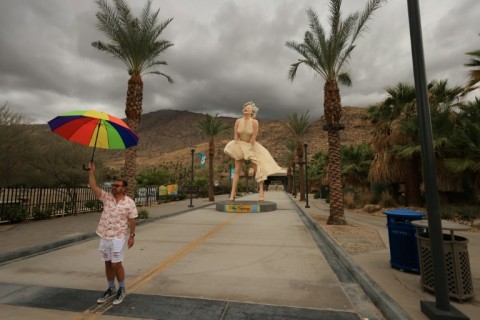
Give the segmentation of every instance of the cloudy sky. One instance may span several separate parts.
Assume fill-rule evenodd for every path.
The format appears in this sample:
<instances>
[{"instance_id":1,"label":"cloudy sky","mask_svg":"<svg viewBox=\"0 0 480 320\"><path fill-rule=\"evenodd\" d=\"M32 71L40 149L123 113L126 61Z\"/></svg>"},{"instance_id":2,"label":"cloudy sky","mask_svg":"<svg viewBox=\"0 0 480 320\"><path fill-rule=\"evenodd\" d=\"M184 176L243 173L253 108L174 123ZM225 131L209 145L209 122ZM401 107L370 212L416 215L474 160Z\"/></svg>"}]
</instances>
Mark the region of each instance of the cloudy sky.
<instances>
[{"instance_id":1,"label":"cloudy sky","mask_svg":"<svg viewBox=\"0 0 480 320\"><path fill-rule=\"evenodd\" d=\"M184 110L228 116L239 116L243 102L254 100L260 108L259 119L284 119L286 114L309 111L314 121L323 114L323 81L303 66L292 84L287 77L288 67L300 57L284 45L287 40L302 41L304 32L308 29L306 9L311 6L319 15L323 25L327 26L329 0L153 0L153 8L160 8L160 19L174 18L161 37L175 43L162 57L169 64L160 70L173 77L176 83L171 85L162 76L144 75L144 113L164 109ZM128 75L122 63L92 47L90 42L107 39L95 27L97 6L93 0L0 0L0 106L7 102L10 110L20 113L34 123L44 123L63 112L79 109L94 109L110 113L123 118ZM348 67L352 77L353 87L341 87L342 105L365 107L384 98L385 88L401 81L413 83L407 7L407 0L389 0L368 24L369 30L358 42ZM427 80L447 78L452 85L462 85L466 82L468 69L462 65L468 60L465 52L480 49L480 0L420 0ZM344 15L363 9L366 0L344 0L342 6ZM131 7L139 10L145 5L145 0L127 0Z\"/></svg>"}]
</instances>

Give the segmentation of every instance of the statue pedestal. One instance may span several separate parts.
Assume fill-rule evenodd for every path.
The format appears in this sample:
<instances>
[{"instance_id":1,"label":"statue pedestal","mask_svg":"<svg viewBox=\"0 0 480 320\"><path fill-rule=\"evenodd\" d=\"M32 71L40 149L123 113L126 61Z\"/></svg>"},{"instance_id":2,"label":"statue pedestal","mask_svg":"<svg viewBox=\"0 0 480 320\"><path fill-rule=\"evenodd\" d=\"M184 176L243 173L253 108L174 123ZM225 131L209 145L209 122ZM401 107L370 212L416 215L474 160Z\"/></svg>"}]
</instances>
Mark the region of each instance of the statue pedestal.
<instances>
[{"instance_id":1,"label":"statue pedestal","mask_svg":"<svg viewBox=\"0 0 480 320\"><path fill-rule=\"evenodd\" d=\"M240 200L232 201L226 200L228 201L216 202L216 210L221 212L236 213L257 213L273 211L277 210L277 205L275 202L265 201L252 201Z\"/></svg>"}]
</instances>

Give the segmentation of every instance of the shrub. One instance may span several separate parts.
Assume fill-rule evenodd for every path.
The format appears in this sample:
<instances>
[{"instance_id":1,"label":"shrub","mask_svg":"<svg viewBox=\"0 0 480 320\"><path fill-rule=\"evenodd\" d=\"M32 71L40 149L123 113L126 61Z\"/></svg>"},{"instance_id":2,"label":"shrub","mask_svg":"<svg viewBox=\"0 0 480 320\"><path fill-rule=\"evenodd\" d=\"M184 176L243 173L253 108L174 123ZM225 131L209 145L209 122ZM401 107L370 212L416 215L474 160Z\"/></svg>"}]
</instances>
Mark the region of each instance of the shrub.
<instances>
[{"instance_id":1,"label":"shrub","mask_svg":"<svg viewBox=\"0 0 480 320\"><path fill-rule=\"evenodd\" d=\"M382 195L385 193L389 193L391 198L393 198L392 194L394 194L394 190L393 185L385 182L386 183L372 183L370 187L373 199L372 202L374 203L378 203L380 204L382 200Z\"/></svg>"},{"instance_id":2,"label":"shrub","mask_svg":"<svg viewBox=\"0 0 480 320\"><path fill-rule=\"evenodd\" d=\"M87 209L94 211L98 211L100 210L102 206L102 202L99 200L86 200L84 204Z\"/></svg>"},{"instance_id":3,"label":"shrub","mask_svg":"<svg viewBox=\"0 0 480 320\"><path fill-rule=\"evenodd\" d=\"M379 204L385 208L390 207L395 207L397 204L394 198L391 194L391 193L387 191L383 191L380 196L380 199Z\"/></svg>"},{"instance_id":4,"label":"shrub","mask_svg":"<svg viewBox=\"0 0 480 320\"><path fill-rule=\"evenodd\" d=\"M178 198L180 200L185 200L187 197L188 196L184 193L179 193Z\"/></svg>"},{"instance_id":5,"label":"shrub","mask_svg":"<svg viewBox=\"0 0 480 320\"><path fill-rule=\"evenodd\" d=\"M37 207L34 208L32 214L33 219L36 220L44 220L48 219L52 216L53 210L54 207L51 205L43 208Z\"/></svg>"},{"instance_id":6,"label":"shrub","mask_svg":"<svg viewBox=\"0 0 480 320\"><path fill-rule=\"evenodd\" d=\"M28 214L27 209L20 205L15 205L8 207L5 211L4 218L12 223L17 223L25 221L28 217Z\"/></svg>"},{"instance_id":7,"label":"shrub","mask_svg":"<svg viewBox=\"0 0 480 320\"><path fill-rule=\"evenodd\" d=\"M362 188L362 189L358 191L356 195L356 199L358 206L362 207L367 204L372 204L374 199L374 197L372 193L369 189L365 188Z\"/></svg>"},{"instance_id":8,"label":"shrub","mask_svg":"<svg viewBox=\"0 0 480 320\"><path fill-rule=\"evenodd\" d=\"M445 206L440 208L440 213L441 219L443 219L447 220L452 219L452 218L455 214L455 212L451 207Z\"/></svg>"},{"instance_id":9,"label":"shrub","mask_svg":"<svg viewBox=\"0 0 480 320\"><path fill-rule=\"evenodd\" d=\"M473 207L462 207L458 212L459 216L463 219L470 221L471 221L475 220L478 216L477 209L476 209Z\"/></svg>"},{"instance_id":10,"label":"shrub","mask_svg":"<svg viewBox=\"0 0 480 320\"><path fill-rule=\"evenodd\" d=\"M351 209L355 208L355 196L353 192L348 192L344 194L344 206L349 209Z\"/></svg>"},{"instance_id":11,"label":"shrub","mask_svg":"<svg viewBox=\"0 0 480 320\"><path fill-rule=\"evenodd\" d=\"M149 216L149 211L146 209L140 209L138 212L138 219L147 219Z\"/></svg>"}]
</instances>

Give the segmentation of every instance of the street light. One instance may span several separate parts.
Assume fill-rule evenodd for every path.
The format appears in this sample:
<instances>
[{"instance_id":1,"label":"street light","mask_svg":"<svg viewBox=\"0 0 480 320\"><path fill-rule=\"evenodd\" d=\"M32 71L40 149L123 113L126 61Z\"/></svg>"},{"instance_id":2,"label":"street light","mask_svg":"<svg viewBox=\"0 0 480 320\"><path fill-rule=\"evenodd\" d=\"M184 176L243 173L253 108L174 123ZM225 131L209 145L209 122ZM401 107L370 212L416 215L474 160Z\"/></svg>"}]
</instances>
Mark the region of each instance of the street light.
<instances>
[{"instance_id":1,"label":"street light","mask_svg":"<svg viewBox=\"0 0 480 320\"><path fill-rule=\"evenodd\" d=\"M190 192L190 205L189 203L188 207L193 207L193 202L192 204L193 196L193 192L194 174L194 156L195 148L192 147L191 150L191 175Z\"/></svg>"},{"instance_id":2,"label":"street light","mask_svg":"<svg viewBox=\"0 0 480 320\"><path fill-rule=\"evenodd\" d=\"M293 168L292 170L293 174L292 189L292 194L295 199L296 197L296 192L297 194L296 187L296 179L295 174L296 164L294 160L292 163L293 164Z\"/></svg>"},{"instance_id":3,"label":"street light","mask_svg":"<svg viewBox=\"0 0 480 320\"><path fill-rule=\"evenodd\" d=\"M306 203L305 208L310 208L309 204L308 193L308 182L307 165L307 143L304 143L305 162L305 189Z\"/></svg>"},{"instance_id":4,"label":"street light","mask_svg":"<svg viewBox=\"0 0 480 320\"><path fill-rule=\"evenodd\" d=\"M448 288L446 267L444 251L438 192L438 187L436 173L436 163L435 154L433 146L433 136L431 126L431 121L428 102L425 66L423 51L423 45L420 12L418 0L407 0L413 65L420 137L425 189L425 194L428 216L428 227L430 236L434 283L435 303L428 301L420 300L421 311L430 319L469 319L457 309L450 304Z\"/></svg>"}]
</instances>

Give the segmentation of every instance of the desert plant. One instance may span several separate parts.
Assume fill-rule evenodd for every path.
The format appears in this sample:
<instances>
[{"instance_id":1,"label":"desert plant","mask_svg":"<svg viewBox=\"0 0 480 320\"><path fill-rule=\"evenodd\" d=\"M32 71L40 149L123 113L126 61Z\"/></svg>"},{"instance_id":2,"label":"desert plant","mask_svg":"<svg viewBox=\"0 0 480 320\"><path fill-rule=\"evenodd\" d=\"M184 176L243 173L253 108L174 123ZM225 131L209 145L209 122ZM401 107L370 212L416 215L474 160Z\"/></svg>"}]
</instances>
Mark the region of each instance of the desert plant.
<instances>
[{"instance_id":1,"label":"desert plant","mask_svg":"<svg viewBox=\"0 0 480 320\"><path fill-rule=\"evenodd\" d=\"M138 219L145 219L149 218L149 211L146 209L140 209L138 212Z\"/></svg>"},{"instance_id":2,"label":"desert plant","mask_svg":"<svg viewBox=\"0 0 480 320\"><path fill-rule=\"evenodd\" d=\"M346 225L344 216L341 169L340 132L344 127L340 122L342 111L340 93L338 82L351 87L352 81L348 70L352 52L356 46L356 41L359 36L366 31L366 24L373 14L382 4L385 0L371 0L367 2L364 11L351 14L343 18L341 12L342 0L330 0L330 15L328 20L330 24L330 33L323 27L317 14L312 9L308 9L307 13L309 21L310 29L304 33L304 40L301 44L294 41L286 41L286 46L300 54L301 59L291 65L288 75L289 79L293 81L300 65L304 64L310 68L325 81L324 90L324 115L326 122L324 128L327 132L328 143L329 163L328 171L330 192L332 199L330 206L330 214L327 224Z\"/></svg>"},{"instance_id":3,"label":"desert plant","mask_svg":"<svg viewBox=\"0 0 480 320\"><path fill-rule=\"evenodd\" d=\"M50 218L54 214L56 206L54 205L56 204L50 204L43 207L35 207L33 210L32 214L32 218L35 220L45 220Z\"/></svg>"},{"instance_id":4,"label":"desert plant","mask_svg":"<svg viewBox=\"0 0 480 320\"><path fill-rule=\"evenodd\" d=\"M357 195L356 200L359 206L363 206L367 204L371 204L373 202L373 198L374 198L372 193L369 189L363 188L357 192Z\"/></svg>"},{"instance_id":5,"label":"desert plant","mask_svg":"<svg viewBox=\"0 0 480 320\"><path fill-rule=\"evenodd\" d=\"M97 211L101 209L102 207L102 202L98 200L87 200L84 205L85 205L86 208L93 211Z\"/></svg>"},{"instance_id":6,"label":"desert plant","mask_svg":"<svg viewBox=\"0 0 480 320\"><path fill-rule=\"evenodd\" d=\"M380 199L379 204L383 207L385 208L390 207L395 207L397 204L394 197L393 197L391 193L387 191L383 191L380 196Z\"/></svg>"},{"instance_id":7,"label":"desert plant","mask_svg":"<svg viewBox=\"0 0 480 320\"><path fill-rule=\"evenodd\" d=\"M159 9L152 12L151 1L147 1L139 16L135 17L132 10L125 0L115 0L114 5L110 5L108 0L96 0L99 10L96 15L97 19L97 28L108 38L109 42L97 41L93 42L92 46L111 55L124 63L127 68L129 76L125 113L127 117L127 123L135 132L140 122L143 107L143 92L144 87L142 76L147 73L164 76L169 82L173 82L172 78L156 69L162 65L166 65L166 62L159 59L166 50L174 44L169 41L158 38L169 24L173 18L158 22ZM127 193L130 197L134 197L136 182L135 178L136 170L137 148L132 146L125 153L125 176L130 187Z\"/></svg>"},{"instance_id":8,"label":"desert plant","mask_svg":"<svg viewBox=\"0 0 480 320\"><path fill-rule=\"evenodd\" d=\"M352 192L348 192L344 194L344 204L346 208L351 209L355 208L356 207L355 198L355 194Z\"/></svg>"},{"instance_id":9,"label":"desert plant","mask_svg":"<svg viewBox=\"0 0 480 320\"><path fill-rule=\"evenodd\" d=\"M441 219L443 219L447 220L452 219L452 218L455 214L451 207L447 206L445 206L440 208L440 213Z\"/></svg>"},{"instance_id":10,"label":"desert plant","mask_svg":"<svg viewBox=\"0 0 480 320\"><path fill-rule=\"evenodd\" d=\"M27 209L20 205L14 205L9 207L5 210L4 218L10 222L11 223L17 223L25 221L28 217L28 214Z\"/></svg>"}]
</instances>

